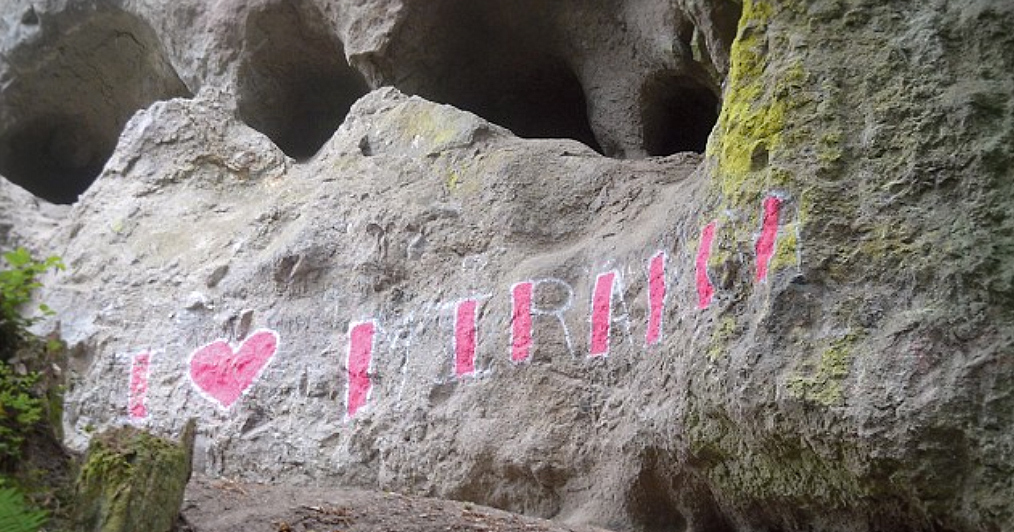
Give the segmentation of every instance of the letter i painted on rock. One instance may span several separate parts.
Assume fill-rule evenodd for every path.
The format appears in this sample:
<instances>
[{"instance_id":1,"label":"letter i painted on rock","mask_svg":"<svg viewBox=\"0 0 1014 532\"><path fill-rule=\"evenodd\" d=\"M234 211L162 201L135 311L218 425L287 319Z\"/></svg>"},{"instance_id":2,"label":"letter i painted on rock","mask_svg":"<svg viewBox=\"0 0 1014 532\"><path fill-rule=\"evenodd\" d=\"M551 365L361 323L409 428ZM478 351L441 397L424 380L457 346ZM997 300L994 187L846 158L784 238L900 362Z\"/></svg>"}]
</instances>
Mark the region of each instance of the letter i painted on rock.
<instances>
[{"instance_id":1,"label":"letter i painted on rock","mask_svg":"<svg viewBox=\"0 0 1014 532\"><path fill-rule=\"evenodd\" d=\"M649 261L648 277L649 319L645 339L646 345L650 346L659 342L661 338L663 313L667 288L665 275L667 256L664 251L660 251Z\"/></svg>"},{"instance_id":2,"label":"letter i painted on rock","mask_svg":"<svg viewBox=\"0 0 1014 532\"><path fill-rule=\"evenodd\" d=\"M467 299L458 303L456 310L455 333L455 373L458 378L474 373L477 337L477 313L478 301L474 299Z\"/></svg>"},{"instance_id":3,"label":"letter i painted on rock","mask_svg":"<svg viewBox=\"0 0 1014 532\"><path fill-rule=\"evenodd\" d=\"M607 355L609 350L611 322L612 318L612 298L614 283L617 275L615 270L597 275L592 302L590 356L595 357Z\"/></svg>"},{"instance_id":4,"label":"letter i painted on rock","mask_svg":"<svg viewBox=\"0 0 1014 532\"><path fill-rule=\"evenodd\" d=\"M349 339L347 361L348 381L346 403L347 413L347 419L354 417L359 410L367 403L372 387L370 374L376 329L376 324L372 320L350 324L348 335Z\"/></svg>"},{"instance_id":5,"label":"letter i painted on rock","mask_svg":"<svg viewBox=\"0 0 1014 532\"><path fill-rule=\"evenodd\" d=\"M145 352L133 355L130 373L128 404L128 412L130 420L136 422L142 421L148 417L147 401L148 383L150 367L150 353Z\"/></svg>"},{"instance_id":6,"label":"letter i painted on rock","mask_svg":"<svg viewBox=\"0 0 1014 532\"><path fill-rule=\"evenodd\" d=\"M710 304L714 295L715 291L708 274L708 264L717 225L717 222L713 221L704 227L701 233L699 246L696 258L696 285L698 297L698 309L706 309Z\"/></svg>"},{"instance_id":7,"label":"letter i painted on rock","mask_svg":"<svg viewBox=\"0 0 1014 532\"><path fill-rule=\"evenodd\" d=\"M775 196L768 196L763 202L763 215L761 233L755 245L756 261L756 282L762 282L766 280L771 259L774 255L777 238L781 200Z\"/></svg>"},{"instance_id":8,"label":"letter i painted on rock","mask_svg":"<svg viewBox=\"0 0 1014 532\"><path fill-rule=\"evenodd\" d=\"M512 288L512 347L511 360L516 363L527 361L531 355L532 339L532 300L534 282L522 282L515 284Z\"/></svg>"}]
</instances>

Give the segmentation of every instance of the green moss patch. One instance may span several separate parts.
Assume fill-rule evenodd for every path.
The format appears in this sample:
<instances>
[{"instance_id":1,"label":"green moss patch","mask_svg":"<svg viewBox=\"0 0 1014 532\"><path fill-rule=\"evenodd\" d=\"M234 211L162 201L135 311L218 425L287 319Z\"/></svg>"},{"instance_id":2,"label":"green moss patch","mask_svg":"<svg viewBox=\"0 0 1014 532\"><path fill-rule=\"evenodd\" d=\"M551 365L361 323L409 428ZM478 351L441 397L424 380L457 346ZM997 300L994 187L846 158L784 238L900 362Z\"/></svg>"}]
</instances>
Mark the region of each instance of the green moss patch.
<instances>
[{"instance_id":1,"label":"green moss patch","mask_svg":"<svg viewBox=\"0 0 1014 532\"><path fill-rule=\"evenodd\" d=\"M141 530L153 532L169 532L175 523L183 498L184 489L190 476L194 423L190 421L180 444L169 442L132 427L122 427L94 438L78 478L77 524L80 530L100 532L125 532Z\"/></svg>"},{"instance_id":2,"label":"green moss patch","mask_svg":"<svg viewBox=\"0 0 1014 532\"><path fill-rule=\"evenodd\" d=\"M726 316L714 330L712 334L711 342L707 352L709 359L716 360L723 357L727 350L729 343L736 333L736 320L730 316Z\"/></svg>"},{"instance_id":3,"label":"green moss patch","mask_svg":"<svg viewBox=\"0 0 1014 532\"><path fill-rule=\"evenodd\" d=\"M840 405L844 400L842 383L849 375L852 357L852 347L856 340L855 335L848 335L843 338L836 340L826 349L822 352L820 360L815 371L808 375L797 374L790 377L786 383L786 388L790 395L799 399L812 402L826 406Z\"/></svg>"},{"instance_id":4,"label":"green moss patch","mask_svg":"<svg viewBox=\"0 0 1014 532\"><path fill-rule=\"evenodd\" d=\"M752 438L747 427L735 422L721 412L702 414L694 412L687 419L686 430L695 464L722 496L736 503L751 501L795 501L799 504L819 506L828 510L849 507L869 492L857 474L848 469L844 449L826 450L826 456L790 437L768 437L756 440Z\"/></svg>"}]
</instances>

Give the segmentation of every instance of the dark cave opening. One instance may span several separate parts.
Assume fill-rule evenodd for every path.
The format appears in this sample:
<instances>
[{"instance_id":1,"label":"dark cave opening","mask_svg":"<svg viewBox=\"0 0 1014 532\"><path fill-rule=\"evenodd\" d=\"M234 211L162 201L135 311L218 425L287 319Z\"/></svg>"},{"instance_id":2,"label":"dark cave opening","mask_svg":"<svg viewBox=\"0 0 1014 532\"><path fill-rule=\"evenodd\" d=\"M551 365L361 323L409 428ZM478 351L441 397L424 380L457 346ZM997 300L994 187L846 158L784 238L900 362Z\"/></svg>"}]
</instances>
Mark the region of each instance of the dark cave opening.
<instances>
[{"instance_id":1,"label":"dark cave opening","mask_svg":"<svg viewBox=\"0 0 1014 532\"><path fill-rule=\"evenodd\" d=\"M53 203L72 204L96 179L114 150L123 127L135 111L159 100L189 96L189 92L172 68L153 30L141 19L115 8L106 6L93 12L71 32L49 35L14 51L7 59L12 65L29 74L12 80L4 92L1 113L6 114L8 127L0 133L0 174L38 197ZM42 27L62 27L61 13Z\"/></svg>"},{"instance_id":2,"label":"dark cave opening","mask_svg":"<svg viewBox=\"0 0 1014 532\"><path fill-rule=\"evenodd\" d=\"M104 135L91 129L87 122L68 115L54 115L40 116L23 125L9 137L0 149L0 158L3 162L0 172L33 194L54 203L63 204L73 203L96 179L111 154L109 143L97 142Z\"/></svg>"},{"instance_id":3,"label":"dark cave opening","mask_svg":"<svg viewBox=\"0 0 1014 532\"><path fill-rule=\"evenodd\" d=\"M291 3L279 3L252 13L248 21L245 48L247 52L239 70L238 91L238 112L241 120L270 138L281 150L294 159L303 160L313 156L331 137L340 125L356 100L368 92L367 84L361 74L346 63L342 42L333 38L326 29L318 25L322 17L306 10L301 10Z\"/></svg>"},{"instance_id":4,"label":"dark cave opening","mask_svg":"<svg viewBox=\"0 0 1014 532\"><path fill-rule=\"evenodd\" d=\"M627 500L630 518L643 532L683 532L688 530L688 523L671 497L671 490L665 481L655 469L659 464L653 452L648 452L645 465L639 473L627 495Z\"/></svg>"},{"instance_id":5,"label":"dark cave opening","mask_svg":"<svg viewBox=\"0 0 1014 532\"><path fill-rule=\"evenodd\" d=\"M573 69L557 54L547 5L537 2L529 2L518 5L501 2L480 3L469 0L434 2L418 9L426 10L414 16L414 25L406 29L404 56L399 58L402 71L395 65L396 86L405 92L470 111L525 138L570 138L603 153L590 125L584 89Z\"/></svg>"},{"instance_id":6,"label":"dark cave opening","mask_svg":"<svg viewBox=\"0 0 1014 532\"><path fill-rule=\"evenodd\" d=\"M542 64L530 64L525 71L504 74L504 84L485 93L469 93L466 86L460 96L464 108L510 130L521 138L567 138L579 141L600 153L604 153L592 131L587 113L587 106L582 87L575 74L559 62L548 60Z\"/></svg>"},{"instance_id":7,"label":"dark cave opening","mask_svg":"<svg viewBox=\"0 0 1014 532\"><path fill-rule=\"evenodd\" d=\"M718 118L720 103L718 96L707 86L686 75L680 76L670 73L650 77L641 89L641 110L644 148L649 156L665 156L681 152L691 152L704 153L708 138Z\"/></svg>"}]
</instances>

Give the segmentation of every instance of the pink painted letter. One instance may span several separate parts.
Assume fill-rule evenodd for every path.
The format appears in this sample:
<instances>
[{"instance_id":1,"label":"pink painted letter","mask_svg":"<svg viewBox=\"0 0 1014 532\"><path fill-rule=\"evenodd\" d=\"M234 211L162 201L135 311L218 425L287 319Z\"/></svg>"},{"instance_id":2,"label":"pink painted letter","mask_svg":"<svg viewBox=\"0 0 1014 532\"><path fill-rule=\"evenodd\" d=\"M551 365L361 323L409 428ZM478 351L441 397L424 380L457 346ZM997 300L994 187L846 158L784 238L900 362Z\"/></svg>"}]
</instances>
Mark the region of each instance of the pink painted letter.
<instances>
[{"instance_id":1,"label":"pink painted letter","mask_svg":"<svg viewBox=\"0 0 1014 532\"><path fill-rule=\"evenodd\" d=\"M531 355L532 337L532 304L533 282L523 282L513 285L512 293L512 361L516 363L528 360Z\"/></svg>"},{"instance_id":2,"label":"pink painted letter","mask_svg":"<svg viewBox=\"0 0 1014 532\"><path fill-rule=\"evenodd\" d=\"M774 254L777 236L781 200L774 196L769 196L764 200L763 209L764 208L761 234L755 245L756 259L756 275L754 279L758 282L762 282L767 278L769 263Z\"/></svg>"},{"instance_id":3,"label":"pink painted letter","mask_svg":"<svg viewBox=\"0 0 1014 532\"><path fill-rule=\"evenodd\" d=\"M666 255L664 251L660 251L650 260L648 274L649 320L644 343L649 346L657 343L661 340L662 320L667 287L666 282Z\"/></svg>"},{"instance_id":4,"label":"pink painted letter","mask_svg":"<svg viewBox=\"0 0 1014 532\"><path fill-rule=\"evenodd\" d=\"M708 275L708 263L714 238L717 222L713 221L704 227L701 234L699 247L696 259L696 281L698 296L698 309L706 309L710 304L715 292L714 286L712 284Z\"/></svg>"},{"instance_id":5,"label":"pink painted letter","mask_svg":"<svg viewBox=\"0 0 1014 532\"><path fill-rule=\"evenodd\" d=\"M597 276L593 297L591 323L591 333L590 356L602 356L608 354L609 349L613 286L616 276L616 272L607 272Z\"/></svg>"},{"instance_id":6,"label":"pink painted letter","mask_svg":"<svg viewBox=\"0 0 1014 532\"><path fill-rule=\"evenodd\" d=\"M372 386L371 379L369 374L376 326L374 320L350 324L348 354L347 360L348 382L346 406L348 418L352 418L360 408L366 405Z\"/></svg>"},{"instance_id":7,"label":"pink painted letter","mask_svg":"<svg viewBox=\"0 0 1014 532\"><path fill-rule=\"evenodd\" d=\"M548 278L538 280L521 282L514 285L512 289L513 308L512 313L512 361L519 363L530 359L534 343L533 334L533 317L545 316L555 318L560 325L568 351L573 355L574 351L568 327L564 316L566 311L570 309L573 298L573 290L570 285L559 279ZM551 306L544 308L539 306L534 299L534 292L542 286L555 287L556 296L564 296Z\"/></svg>"},{"instance_id":8,"label":"pink painted letter","mask_svg":"<svg viewBox=\"0 0 1014 532\"><path fill-rule=\"evenodd\" d=\"M140 421L148 417L148 412L146 404L150 363L150 353L144 352L133 356L130 378L128 405L129 418L133 421Z\"/></svg>"},{"instance_id":9,"label":"pink painted letter","mask_svg":"<svg viewBox=\"0 0 1014 532\"><path fill-rule=\"evenodd\" d=\"M476 339L477 335L476 324L478 302L474 299L467 299L457 304L455 332L455 372L458 377L462 377L474 373L475 368Z\"/></svg>"}]
</instances>

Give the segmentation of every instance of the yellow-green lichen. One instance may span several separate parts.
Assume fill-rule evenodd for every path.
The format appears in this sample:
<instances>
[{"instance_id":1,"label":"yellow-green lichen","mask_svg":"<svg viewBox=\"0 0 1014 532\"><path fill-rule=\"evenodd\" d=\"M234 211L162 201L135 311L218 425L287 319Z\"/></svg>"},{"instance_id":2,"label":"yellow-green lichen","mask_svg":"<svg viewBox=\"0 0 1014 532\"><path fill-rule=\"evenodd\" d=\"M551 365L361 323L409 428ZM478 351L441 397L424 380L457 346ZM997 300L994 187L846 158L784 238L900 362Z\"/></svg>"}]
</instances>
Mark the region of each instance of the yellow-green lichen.
<instances>
[{"instance_id":1,"label":"yellow-green lichen","mask_svg":"<svg viewBox=\"0 0 1014 532\"><path fill-rule=\"evenodd\" d=\"M726 316L714 330L712 334L710 345L707 352L708 357L712 360L716 360L722 357L726 353L729 343L735 334L737 325L735 319L730 316Z\"/></svg>"},{"instance_id":2,"label":"yellow-green lichen","mask_svg":"<svg viewBox=\"0 0 1014 532\"><path fill-rule=\"evenodd\" d=\"M452 169L448 173L447 177L445 181L445 186L448 192L453 192L459 187L461 180L461 176L457 171Z\"/></svg>"},{"instance_id":3,"label":"yellow-green lichen","mask_svg":"<svg viewBox=\"0 0 1014 532\"><path fill-rule=\"evenodd\" d=\"M786 388L789 394L795 398L820 404L826 406L832 406L841 404L843 397L842 383L849 374L851 366L852 354L852 347L856 340L855 335L848 335L832 342L830 346L822 352L818 367L808 376L797 374L790 377L786 383Z\"/></svg>"},{"instance_id":4,"label":"yellow-green lichen","mask_svg":"<svg viewBox=\"0 0 1014 532\"><path fill-rule=\"evenodd\" d=\"M448 194L463 195L471 195L478 192L482 183L481 175L484 170L485 157L467 157L459 158L442 154L435 164L443 175L443 187Z\"/></svg>"},{"instance_id":5,"label":"yellow-green lichen","mask_svg":"<svg viewBox=\"0 0 1014 532\"><path fill-rule=\"evenodd\" d=\"M792 173L775 166L783 159L786 148L808 140L800 130L788 130L786 115L811 103L804 91L809 75L799 60L785 66L772 64L771 45L767 30L774 11L773 3L766 0L746 0L744 4L738 33L730 51L730 69L723 104L716 131L708 145L707 154L715 163L714 175L718 188L728 205L739 206L755 201L771 188L783 188L792 183Z\"/></svg>"},{"instance_id":6,"label":"yellow-green lichen","mask_svg":"<svg viewBox=\"0 0 1014 532\"><path fill-rule=\"evenodd\" d=\"M109 485L117 484L130 477L133 470L131 464L126 455L109 448L105 443L97 442L90 447L87 459L80 469L79 482L82 486L97 483Z\"/></svg>"},{"instance_id":7,"label":"yellow-green lichen","mask_svg":"<svg viewBox=\"0 0 1014 532\"><path fill-rule=\"evenodd\" d=\"M771 272L775 272L789 268L799 266L798 222L792 222L784 226L781 230L781 234L777 240L775 253L771 260L769 267Z\"/></svg>"},{"instance_id":8,"label":"yellow-green lichen","mask_svg":"<svg viewBox=\"0 0 1014 532\"><path fill-rule=\"evenodd\" d=\"M723 491L741 498L758 499L783 499L818 500L830 508L843 508L852 503L863 490L857 478L837 459L825 458L802 446L786 444L777 448L755 453L751 452L723 462L708 471L708 478Z\"/></svg>"},{"instance_id":9,"label":"yellow-green lichen","mask_svg":"<svg viewBox=\"0 0 1014 532\"><path fill-rule=\"evenodd\" d=\"M786 189L795 184L796 182L794 174L784 168L772 167L767 173L766 183L768 187L775 189Z\"/></svg>"},{"instance_id":10,"label":"yellow-green lichen","mask_svg":"<svg viewBox=\"0 0 1014 532\"><path fill-rule=\"evenodd\" d=\"M823 134L817 144L817 159L823 169L830 169L842 160L844 153L842 146L841 132L837 130Z\"/></svg>"},{"instance_id":11,"label":"yellow-green lichen","mask_svg":"<svg viewBox=\"0 0 1014 532\"><path fill-rule=\"evenodd\" d=\"M475 117L466 113L452 111L442 107L436 107L420 102L410 101L398 109L398 112L389 113L386 117L387 123L383 129L396 132L400 138L396 143L426 153L438 153L468 143L471 129L475 127Z\"/></svg>"},{"instance_id":12,"label":"yellow-green lichen","mask_svg":"<svg viewBox=\"0 0 1014 532\"><path fill-rule=\"evenodd\" d=\"M709 271L714 272L726 265L729 261L733 260L735 254L734 250L729 247L736 242L732 239L719 239L717 235L712 244L712 249L707 262Z\"/></svg>"},{"instance_id":13,"label":"yellow-green lichen","mask_svg":"<svg viewBox=\"0 0 1014 532\"><path fill-rule=\"evenodd\" d=\"M857 248L858 260L866 260L870 258L881 259L889 256L900 260L905 256L912 254L916 249L914 245L910 229L900 224L885 224L874 228L865 235Z\"/></svg>"},{"instance_id":14,"label":"yellow-green lichen","mask_svg":"<svg viewBox=\"0 0 1014 532\"><path fill-rule=\"evenodd\" d=\"M702 414L694 409L689 412L685 421L685 430L694 460L715 488L726 497L744 501L777 500L817 501L828 508L844 507L863 497L869 490L849 469L845 457L849 452L845 449L826 449L819 453L809 446L784 436L773 436L755 439L741 422L735 422L722 412Z\"/></svg>"},{"instance_id":15,"label":"yellow-green lichen","mask_svg":"<svg viewBox=\"0 0 1014 532\"><path fill-rule=\"evenodd\" d=\"M785 102L765 96L766 89L763 75L769 62L765 39L766 26L773 9L767 1L747 0L744 4L738 35L731 48L728 87L718 123L718 133L708 145L708 155L717 157L720 191L728 198L738 199L748 183L746 178L755 170L759 159L765 158L779 142L784 123Z\"/></svg>"},{"instance_id":16,"label":"yellow-green lichen","mask_svg":"<svg viewBox=\"0 0 1014 532\"><path fill-rule=\"evenodd\" d=\"M433 146L441 146L446 144L453 140L458 132L452 125L447 123L435 116L431 110L416 109L415 113L411 115L406 125L406 132L411 135L421 137L427 141Z\"/></svg>"}]
</instances>

